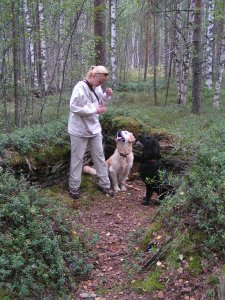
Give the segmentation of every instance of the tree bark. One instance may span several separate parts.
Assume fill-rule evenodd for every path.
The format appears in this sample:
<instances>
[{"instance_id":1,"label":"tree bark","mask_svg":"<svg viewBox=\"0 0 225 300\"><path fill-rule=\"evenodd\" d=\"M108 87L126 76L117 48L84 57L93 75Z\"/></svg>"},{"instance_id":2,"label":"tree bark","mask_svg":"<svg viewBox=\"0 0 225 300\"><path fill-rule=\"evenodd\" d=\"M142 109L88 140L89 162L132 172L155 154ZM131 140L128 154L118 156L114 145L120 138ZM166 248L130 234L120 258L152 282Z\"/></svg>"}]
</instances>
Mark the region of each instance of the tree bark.
<instances>
[{"instance_id":1,"label":"tree bark","mask_svg":"<svg viewBox=\"0 0 225 300\"><path fill-rule=\"evenodd\" d=\"M179 105L180 103L181 85L181 31L180 33L181 27L181 11L180 13L181 7L181 1L179 0L177 0L176 7L175 26L175 50L174 54L175 60L175 78L177 86L178 94L178 99L177 101Z\"/></svg>"},{"instance_id":2,"label":"tree bark","mask_svg":"<svg viewBox=\"0 0 225 300\"><path fill-rule=\"evenodd\" d=\"M111 74L112 86L115 87L116 87L118 83L116 82L118 81L117 76L117 67L116 48L116 39L117 35L116 24L116 0L110 0L110 28L111 32L110 41L111 51L110 56L111 70Z\"/></svg>"},{"instance_id":3,"label":"tree bark","mask_svg":"<svg viewBox=\"0 0 225 300\"><path fill-rule=\"evenodd\" d=\"M213 18L214 4L214 0L208 0L208 22L206 38L206 56L205 71L206 81L205 79L205 84L208 89L212 89L213 79L213 43L214 39L213 32Z\"/></svg>"},{"instance_id":4,"label":"tree bark","mask_svg":"<svg viewBox=\"0 0 225 300\"><path fill-rule=\"evenodd\" d=\"M157 105L158 105L157 92L157 66L158 62L157 47L157 30L156 26L157 22L156 5L156 1L154 0L153 0L152 4L153 8L153 41L154 45L153 52L154 63L153 72L153 81L154 99L154 104Z\"/></svg>"},{"instance_id":5,"label":"tree bark","mask_svg":"<svg viewBox=\"0 0 225 300\"><path fill-rule=\"evenodd\" d=\"M188 82L189 72L191 57L190 58L193 35L192 26L193 26L194 16L192 9L193 9L193 2L191 2L190 9L188 13L188 18L187 33L187 37L185 41L185 46L181 68L182 68L181 76L180 89L180 104L183 108L186 105L187 97Z\"/></svg>"},{"instance_id":6,"label":"tree bark","mask_svg":"<svg viewBox=\"0 0 225 300\"><path fill-rule=\"evenodd\" d=\"M193 42L193 59L192 68L193 72L192 95L193 102L192 103L192 113L196 114L200 114L201 104L201 88L202 70L201 63L202 65L201 50L201 18L202 0L194 0L194 10L195 8L194 17L194 21Z\"/></svg>"},{"instance_id":7,"label":"tree bark","mask_svg":"<svg viewBox=\"0 0 225 300\"><path fill-rule=\"evenodd\" d=\"M215 84L215 91L213 101L213 106L217 108L218 108L220 104L220 100L221 88L223 76L225 64L225 30L224 33L224 37L222 45L221 54L221 56L219 66L216 83Z\"/></svg>"},{"instance_id":8,"label":"tree bark","mask_svg":"<svg viewBox=\"0 0 225 300\"><path fill-rule=\"evenodd\" d=\"M19 34L18 27L19 29L17 14L18 14L16 5L15 1L12 1L12 28L13 48L13 75L14 83L13 81L14 89L14 93L15 113L15 122L17 127L21 127L21 109L22 111L21 104L21 100L19 92L19 78L20 80L19 71Z\"/></svg>"},{"instance_id":9,"label":"tree bark","mask_svg":"<svg viewBox=\"0 0 225 300\"><path fill-rule=\"evenodd\" d=\"M145 17L146 22L145 39L145 53L144 70L144 81L148 80L147 79L147 76L149 60L149 54L150 38L150 15L147 11L146 15L146 19Z\"/></svg>"},{"instance_id":10,"label":"tree bark","mask_svg":"<svg viewBox=\"0 0 225 300\"><path fill-rule=\"evenodd\" d=\"M106 10L105 4L105 0L94 0L94 23L95 43L96 65L106 65L106 50L105 31L105 8Z\"/></svg>"}]
</instances>

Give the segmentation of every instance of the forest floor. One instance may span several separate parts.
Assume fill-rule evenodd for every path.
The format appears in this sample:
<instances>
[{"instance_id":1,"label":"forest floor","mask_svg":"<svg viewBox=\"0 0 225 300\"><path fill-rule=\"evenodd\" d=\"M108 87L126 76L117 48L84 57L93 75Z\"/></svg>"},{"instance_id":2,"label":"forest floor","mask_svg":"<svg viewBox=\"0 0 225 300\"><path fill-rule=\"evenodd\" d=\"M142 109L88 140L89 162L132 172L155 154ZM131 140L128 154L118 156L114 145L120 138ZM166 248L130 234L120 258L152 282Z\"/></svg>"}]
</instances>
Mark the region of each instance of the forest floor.
<instances>
[{"instance_id":1,"label":"forest floor","mask_svg":"<svg viewBox=\"0 0 225 300\"><path fill-rule=\"evenodd\" d=\"M94 267L90 275L86 280L81 282L76 292L75 300L85 299L92 300L148 300L155 299L178 300L195 300L210 299L205 296L207 288L204 284L206 277L204 273L197 277L190 274L184 266L172 269L159 261L155 267L162 270L160 280L163 286L162 289L153 286L153 290L146 292L144 288L133 289L133 283L139 280L144 280L151 270L147 272L142 270L143 264L150 255L145 249L141 249L141 240L150 226L160 207L155 205L147 206L141 205L142 200L145 188L142 181L136 179L128 183L133 185L136 189L129 188L126 192L117 192L114 197L107 197L101 194L83 190L80 199L74 202L73 208L76 216L76 220L79 224L80 235L87 231L98 238L92 250L95 254L91 262ZM162 238L164 232L157 233L156 240Z\"/></svg>"}]
</instances>

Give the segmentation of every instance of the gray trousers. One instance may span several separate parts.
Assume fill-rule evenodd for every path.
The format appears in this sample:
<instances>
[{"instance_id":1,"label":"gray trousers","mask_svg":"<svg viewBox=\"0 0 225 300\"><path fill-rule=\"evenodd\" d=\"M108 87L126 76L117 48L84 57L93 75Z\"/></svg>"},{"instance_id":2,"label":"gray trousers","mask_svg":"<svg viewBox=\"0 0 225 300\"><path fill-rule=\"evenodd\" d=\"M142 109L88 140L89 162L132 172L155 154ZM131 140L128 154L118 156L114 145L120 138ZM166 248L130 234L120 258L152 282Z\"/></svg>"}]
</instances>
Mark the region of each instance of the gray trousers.
<instances>
[{"instance_id":1,"label":"gray trousers","mask_svg":"<svg viewBox=\"0 0 225 300\"><path fill-rule=\"evenodd\" d=\"M70 164L69 187L71 189L76 189L80 187L81 182L81 178L83 163L84 154L85 154L88 144L90 149L92 159L99 181L99 185L105 188L110 188L110 180L109 180L107 167L105 163L104 150L103 152L102 136L100 133L99 135L89 138L70 135L71 145L71 159Z\"/></svg>"}]
</instances>

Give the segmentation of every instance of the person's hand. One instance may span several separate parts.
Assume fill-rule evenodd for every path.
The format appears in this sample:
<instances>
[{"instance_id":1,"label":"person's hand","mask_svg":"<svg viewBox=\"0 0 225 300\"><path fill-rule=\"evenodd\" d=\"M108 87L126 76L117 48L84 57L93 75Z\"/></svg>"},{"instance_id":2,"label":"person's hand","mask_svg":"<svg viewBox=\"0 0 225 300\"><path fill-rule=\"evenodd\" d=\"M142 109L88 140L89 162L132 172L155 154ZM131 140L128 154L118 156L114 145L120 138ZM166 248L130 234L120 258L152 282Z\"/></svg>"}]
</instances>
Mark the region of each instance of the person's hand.
<instances>
[{"instance_id":1,"label":"person's hand","mask_svg":"<svg viewBox=\"0 0 225 300\"><path fill-rule=\"evenodd\" d=\"M105 112L107 109L105 106L100 106L98 107L96 112L98 113L96 114L101 114Z\"/></svg>"},{"instance_id":2,"label":"person's hand","mask_svg":"<svg viewBox=\"0 0 225 300\"><path fill-rule=\"evenodd\" d=\"M107 88L105 91L105 92L108 97L112 96L113 91L112 90L111 88Z\"/></svg>"}]
</instances>

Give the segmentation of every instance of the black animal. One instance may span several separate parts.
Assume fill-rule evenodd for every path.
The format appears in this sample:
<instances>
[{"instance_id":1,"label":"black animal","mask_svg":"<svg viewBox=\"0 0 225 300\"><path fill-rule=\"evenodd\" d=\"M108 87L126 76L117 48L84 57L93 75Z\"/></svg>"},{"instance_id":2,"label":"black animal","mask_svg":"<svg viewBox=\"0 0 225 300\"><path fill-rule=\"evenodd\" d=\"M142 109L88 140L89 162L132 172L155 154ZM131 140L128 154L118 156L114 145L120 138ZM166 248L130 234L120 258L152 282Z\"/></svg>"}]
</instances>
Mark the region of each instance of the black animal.
<instances>
[{"instance_id":1,"label":"black animal","mask_svg":"<svg viewBox=\"0 0 225 300\"><path fill-rule=\"evenodd\" d=\"M140 175L146 186L146 193L142 203L144 205L150 205L150 203L159 204L162 199L169 194L174 193L173 187L167 183L167 172L165 167L161 159L160 148L159 143L157 139L151 136L140 135L139 134L137 138L137 143L141 146L143 150L142 157L140 165ZM151 201L151 198L154 191L158 196L157 201Z\"/></svg>"}]
</instances>

